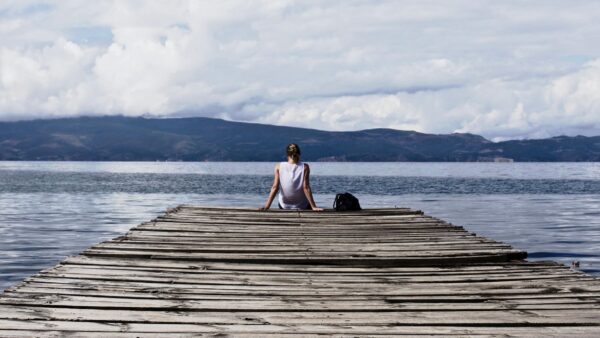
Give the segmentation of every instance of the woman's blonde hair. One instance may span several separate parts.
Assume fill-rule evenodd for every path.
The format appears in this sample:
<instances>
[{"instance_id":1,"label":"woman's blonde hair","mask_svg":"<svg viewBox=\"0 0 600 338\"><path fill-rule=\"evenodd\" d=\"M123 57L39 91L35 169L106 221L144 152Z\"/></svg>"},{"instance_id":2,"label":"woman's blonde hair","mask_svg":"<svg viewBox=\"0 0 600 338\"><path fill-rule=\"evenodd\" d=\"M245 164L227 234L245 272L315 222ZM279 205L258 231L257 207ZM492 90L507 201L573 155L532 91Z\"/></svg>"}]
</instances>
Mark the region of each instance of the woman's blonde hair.
<instances>
[{"instance_id":1,"label":"woman's blonde hair","mask_svg":"<svg viewBox=\"0 0 600 338\"><path fill-rule=\"evenodd\" d=\"M293 142L286 147L286 152L287 156L291 158L294 162L298 162L299 161L301 152L299 146Z\"/></svg>"}]
</instances>

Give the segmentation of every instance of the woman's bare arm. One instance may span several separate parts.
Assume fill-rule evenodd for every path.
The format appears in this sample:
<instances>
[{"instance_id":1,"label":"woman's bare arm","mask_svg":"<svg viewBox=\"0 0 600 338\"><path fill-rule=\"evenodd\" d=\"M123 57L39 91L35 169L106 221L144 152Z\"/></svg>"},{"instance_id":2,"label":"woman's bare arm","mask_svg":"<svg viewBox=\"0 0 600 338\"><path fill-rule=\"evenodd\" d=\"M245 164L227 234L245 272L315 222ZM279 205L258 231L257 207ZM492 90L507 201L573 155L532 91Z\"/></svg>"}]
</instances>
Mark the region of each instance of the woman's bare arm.
<instances>
[{"instance_id":1,"label":"woman's bare arm","mask_svg":"<svg viewBox=\"0 0 600 338\"><path fill-rule=\"evenodd\" d=\"M303 189L306 196L313 211L322 211L323 209L317 207L313 197L311 188L310 187L309 177L310 175L310 168L308 164L304 164L304 180Z\"/></svg>"},{"instance_id":2,"label":"woman's bare arm","mask_svg":"<svg viewBox=\"0 0 600 338\"><path fill-rule=\"evenodd\" d=\"M274 172L274 179L269 196L264 206L258 209L261 210L265 210L269 209L279 189L279 183L280 185L279 176L279 165L278 163L275 167Z\"/></svg>"}]
</instances>

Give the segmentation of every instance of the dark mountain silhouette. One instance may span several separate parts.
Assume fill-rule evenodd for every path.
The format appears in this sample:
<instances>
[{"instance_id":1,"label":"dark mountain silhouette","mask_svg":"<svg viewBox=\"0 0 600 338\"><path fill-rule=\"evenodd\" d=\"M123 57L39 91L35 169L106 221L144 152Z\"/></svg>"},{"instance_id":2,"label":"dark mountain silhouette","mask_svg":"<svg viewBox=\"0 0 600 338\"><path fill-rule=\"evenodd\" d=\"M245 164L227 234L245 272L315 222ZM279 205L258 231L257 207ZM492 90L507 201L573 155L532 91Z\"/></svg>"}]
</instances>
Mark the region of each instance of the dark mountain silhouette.
<instances>
[{"instance_id":1,"label":"dark mountain silhouette","mask_svg":"<svg viewBox=\"0 0 600 338\"><path fill-rule=\"evenodd\" d=\"M209 118L174 118L80 117L46 120L38 120L0 123L0 160L38 160L145 161L279 161L288 142L300 143L304 159L312 161L492 161L497 160L532 161L600 161L600 137L555 137L546 139L492 142L478 135L457 133L441 135L389 129L375 129L347 132L336 132L249 123L234 122Z\"/></svg>"}]
</instances>

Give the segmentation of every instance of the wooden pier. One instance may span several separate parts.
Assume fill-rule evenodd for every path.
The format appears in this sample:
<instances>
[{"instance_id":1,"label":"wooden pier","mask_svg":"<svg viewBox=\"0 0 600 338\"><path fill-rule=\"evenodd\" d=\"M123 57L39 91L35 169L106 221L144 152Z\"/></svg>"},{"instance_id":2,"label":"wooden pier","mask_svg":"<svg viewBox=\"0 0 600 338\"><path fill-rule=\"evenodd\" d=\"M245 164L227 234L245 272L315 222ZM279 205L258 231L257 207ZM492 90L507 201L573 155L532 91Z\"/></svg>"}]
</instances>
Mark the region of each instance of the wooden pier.
<instances>
[{"instance_id":1,"label":"wooden pier","mask_svg":"<svg viewBox=\"0 0 600 338\"><path fill-rule=\"evenodd\" d=\"M552 262L526 262L526 253L499 242L470 233L463 228L409 209L371 209L353 213L280 211L259 212L255 210L180 206L153 220L133 228L125 235L96 245L6 290L0 297L0 336L44 337L48 336L137 337L228 337L393 336L478 336L600 337L600 280Z\"/></svg>"}]
</instances>

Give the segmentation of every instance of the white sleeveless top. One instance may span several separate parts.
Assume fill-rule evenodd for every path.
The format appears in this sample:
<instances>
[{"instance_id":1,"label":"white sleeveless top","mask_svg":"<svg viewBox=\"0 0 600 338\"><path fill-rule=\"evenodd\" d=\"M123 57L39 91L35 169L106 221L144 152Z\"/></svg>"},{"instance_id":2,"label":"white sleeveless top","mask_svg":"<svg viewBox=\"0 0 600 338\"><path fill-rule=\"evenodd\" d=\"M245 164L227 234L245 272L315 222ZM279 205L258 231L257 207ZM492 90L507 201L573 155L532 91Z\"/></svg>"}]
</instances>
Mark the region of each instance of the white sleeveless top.
<instances>
[{"instance_id":1,"label":"white sleeveless top","mask_svg":"<svg viewBox=\"0 0 600 338\"><path fill-rule=\"evenodd\" d=\"M309 205L308 199L307 199L303 189L304 179L304 163L300 162L296 164L285 162L281 162L279 166L280 187L278 200L280 205L283 209L307 209Z\"/></svg>"}]
</instances>

